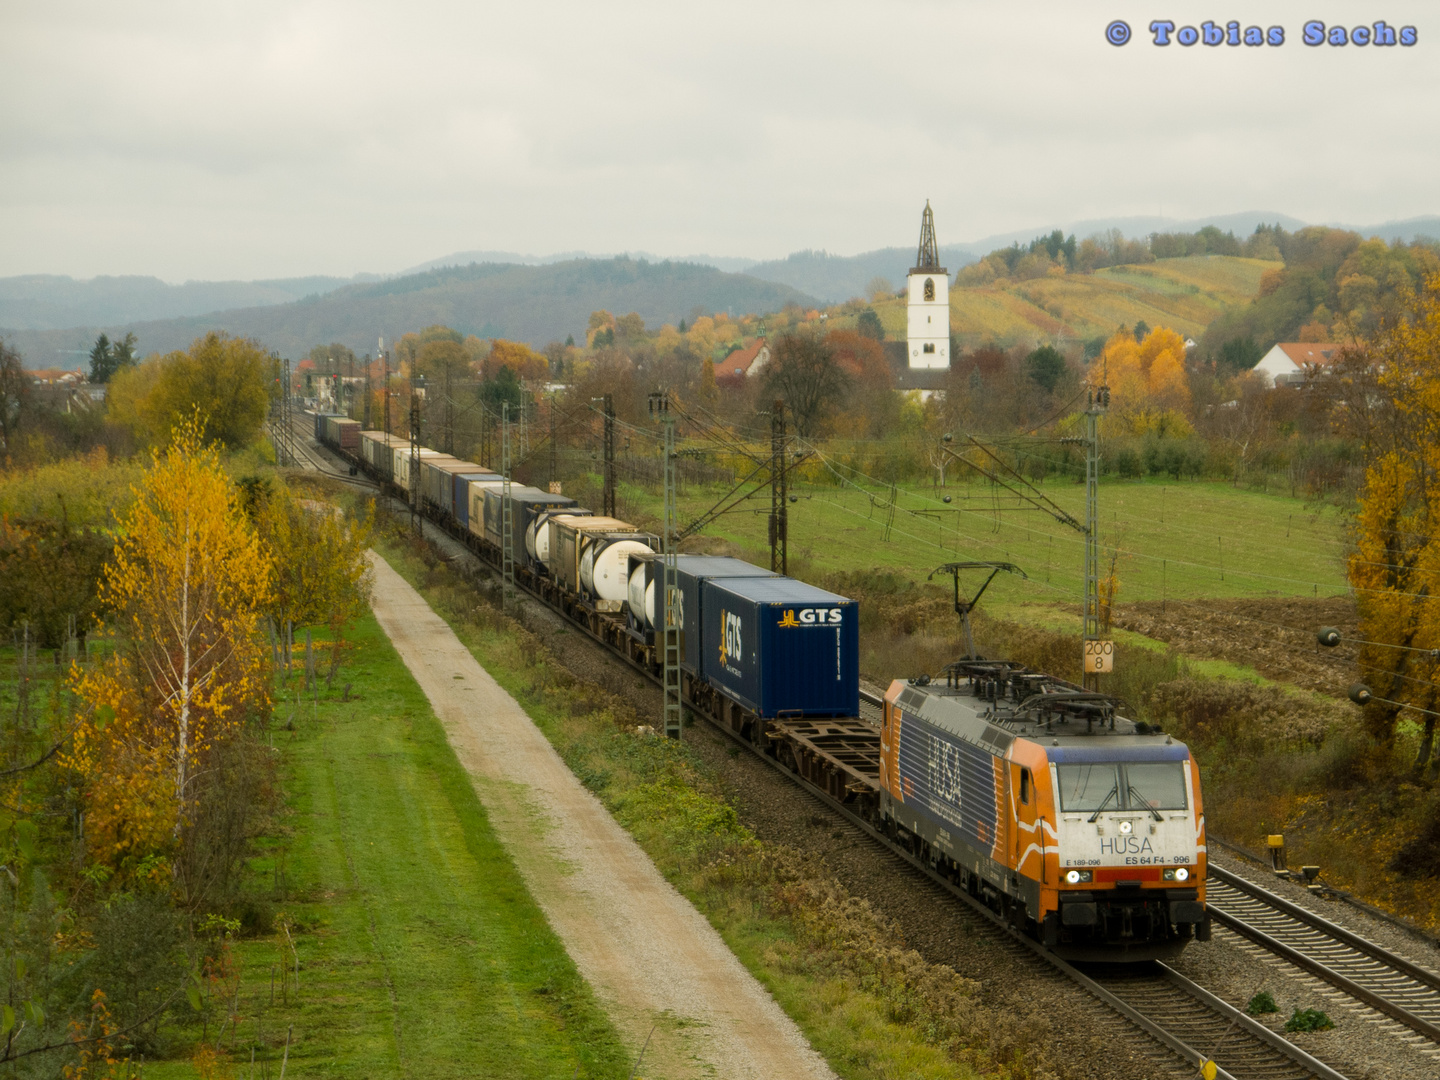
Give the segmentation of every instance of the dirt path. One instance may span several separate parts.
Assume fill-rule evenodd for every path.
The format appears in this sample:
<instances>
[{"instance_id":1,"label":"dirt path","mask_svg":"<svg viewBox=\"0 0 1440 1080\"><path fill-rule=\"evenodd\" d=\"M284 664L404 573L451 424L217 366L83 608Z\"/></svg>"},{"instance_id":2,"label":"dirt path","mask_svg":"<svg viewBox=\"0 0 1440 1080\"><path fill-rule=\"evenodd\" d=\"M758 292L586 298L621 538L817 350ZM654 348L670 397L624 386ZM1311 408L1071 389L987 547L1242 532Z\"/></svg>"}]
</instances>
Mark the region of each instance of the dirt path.
<instances>
[{"instance_id":1,"label":"dirt path","mask_svg":"<svg viewBox=\"0 0 1440 1080\"><path fill-rule=\"evenodd\" d=\"M674 1077L833 1079L833 1074L771 997L743 967L703 916L665 881L642 850L572 774L515 700L495 682L421 596L381 558L371 553L375 573L373 606L377 619L432 704L499 834L559 937L636 1052L655 1029L640 1075Z\"/></svg>"}]
</instances>

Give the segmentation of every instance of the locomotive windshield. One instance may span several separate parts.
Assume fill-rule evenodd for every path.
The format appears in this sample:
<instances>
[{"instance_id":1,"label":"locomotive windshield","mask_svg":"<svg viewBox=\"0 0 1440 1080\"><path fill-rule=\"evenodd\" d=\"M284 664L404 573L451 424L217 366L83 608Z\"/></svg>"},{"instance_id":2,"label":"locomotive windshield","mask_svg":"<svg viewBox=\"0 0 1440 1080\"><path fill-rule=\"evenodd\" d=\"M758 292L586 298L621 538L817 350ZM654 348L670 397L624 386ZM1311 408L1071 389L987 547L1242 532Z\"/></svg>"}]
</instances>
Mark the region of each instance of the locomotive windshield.
<instances>
[{"instance_id":1,"label":"locomotive windshield","mask_svg":"<svg viewBox=\"0 0 1440 1080\"><path fill-rule=\"evenodd\" d=\"M1058 770L1062 809L1068 811L1095 811L1106 805L1115 806L1117 793L1118 771L1115 763L1085 764L1059 765Z\"/></svg>"},{"instance_id":2,"label":"locomotive windshield","mask_svg":"<svg viewBox=\"0 0 1440 1080\"><path fill-rule=\"evenodd\" d=\"M1187 802L1183 766L1180 762L1131 762L1127 763L1063 764L1057 766L1062 811L1098 813L1107 810L1138 810L1149 812L1187 809Z\"/></svg>"},{"instance_id":3,"label":"locomotive windshield","mask_svg":"<svg viewBox=\"0 0 1440 1080\"><path fill-rule=\"evenodd\" d=\"M1128 781L1129 806L1137 808L1163 810L1185 810L1187 805L1183 765L1177 762L1133 762L1122 766Z\"/></svg>"}]
</instances>

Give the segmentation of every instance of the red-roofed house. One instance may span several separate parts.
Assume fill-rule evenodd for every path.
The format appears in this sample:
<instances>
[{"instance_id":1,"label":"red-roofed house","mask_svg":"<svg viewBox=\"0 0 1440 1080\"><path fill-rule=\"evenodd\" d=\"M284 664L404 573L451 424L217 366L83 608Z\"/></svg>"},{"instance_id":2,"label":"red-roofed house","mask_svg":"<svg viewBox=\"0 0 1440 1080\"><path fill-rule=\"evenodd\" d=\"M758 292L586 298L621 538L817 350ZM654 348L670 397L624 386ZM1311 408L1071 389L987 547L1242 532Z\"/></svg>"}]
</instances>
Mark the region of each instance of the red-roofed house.
<instances>
[{"instance_id":1,"label":"red-roofed house","mask_svg":"<svg viewBox=\"0 0 1440 1080\"><path fill-rule=\"evenodd\" d=\"M1307 376L1323 368L1339 355L1342 345L1335 343L1277 343L1256 365L1253 371L1265 379L1267 385L1274 386L1304 381Z\"/></svg>"},{"instance_id":2,"label":"red-roofed house","mask_svg":"<svg viewBox=\"0 0 1440 1080\"><path fill-rule=\"evenodd\" d=\"M732 388L739 388L746 379L758 376L770 359L770 352L766 340L762 338L733 352L714 365L717 384L728 385Z\"/></svg>"}]
</instances>

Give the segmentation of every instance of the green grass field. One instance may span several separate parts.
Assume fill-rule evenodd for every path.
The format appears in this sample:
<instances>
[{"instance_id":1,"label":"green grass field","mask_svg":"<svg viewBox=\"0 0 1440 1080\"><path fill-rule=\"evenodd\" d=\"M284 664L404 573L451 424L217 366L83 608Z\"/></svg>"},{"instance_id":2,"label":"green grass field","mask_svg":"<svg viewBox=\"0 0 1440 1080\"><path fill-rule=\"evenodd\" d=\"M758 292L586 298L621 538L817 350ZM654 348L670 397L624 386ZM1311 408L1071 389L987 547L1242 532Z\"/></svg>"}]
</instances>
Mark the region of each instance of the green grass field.
<instances>
[{"instance_id":1,"label":"green grass field","mask_svg":"<svg viewBox=\"0 0 1440 1080\"><path fill-rule=\"evenodd\" d=\"M1100 488L1100 531L1104 573L1114 552L1120 602L1169 598L1337 595L1345 590L1342 521L1339 511L1282 495L1253 492L1217 482L1106 481ZM929 487L899 489L892 514L887 488L796 487L797 501L789 506L789 550L791 575L818 577L860 571L890 572L918 582L941 563L963 560L1014 561L1030 576L1028 582L1008 575L997 580L986 600L990 608L1025 602L1079 602L1083 592L1083 536L1037 510L1017 507L1016 499L983 486L960 484L937 491ZM769 491L707 526L697 544L729 543L743 557L768 564L767 522ZM1050 481L1040 487L1044 494L1083 523L1084 485ZM723 491L689 489L680 500L682 523L700 515ZM652 519L659 518L660 498L626 486L622 497Z\"/></svg>"},{"instance_id":2,"label":"green grass field","mask_svg":"<svg viewBox=\"0 0 1440 1080\"><path fill-rule=\"evenodd\" d=\"M353 630L354 653L314 712L302 702L293 732L276 731L291 813L287 838L270 840L271 856L253 861L256 890L276 897L277 923L288 917L300 967L296 991L293 957L279 924L275 936L241 941L240 1020L220 1041L236 1065L248 1070L252 1046L275 1078L289 1026L295 1025L286 1076L414 1077L624 1077L628 1068L618 1038L495 837L484 811L424 697L371 616ZM159 1062L145 1066L148 1077L194 1076L190 1063ZM351 702L341 702L340 684L353 682ZM288 706L276 710L280 724L288 714Z\"/></svg>"},{"instance_id":3,"label":"green grass field","mask_svg":"<svg viewBox=\"0 0 1440 1080\"><path fill-rule=\"evenodd\" d=\"M1089 274L1073 274L986 286L953 288L950 294L952 330L967 346L996 342L1005 345L1032 344L1038 339L1086 339L1113 333L1118 325L1131 326L1142 320L1151 326L1168 326L1183 334L1198 337L1212 319L1230 306L1247 302L1256 294L1262 274L1283 264L1221 255L1159 260L1143 266L1112 267ZM892 297L874 304L889 339L903 339L907 330L905 300Z\"/></svg>"}]
</instances>

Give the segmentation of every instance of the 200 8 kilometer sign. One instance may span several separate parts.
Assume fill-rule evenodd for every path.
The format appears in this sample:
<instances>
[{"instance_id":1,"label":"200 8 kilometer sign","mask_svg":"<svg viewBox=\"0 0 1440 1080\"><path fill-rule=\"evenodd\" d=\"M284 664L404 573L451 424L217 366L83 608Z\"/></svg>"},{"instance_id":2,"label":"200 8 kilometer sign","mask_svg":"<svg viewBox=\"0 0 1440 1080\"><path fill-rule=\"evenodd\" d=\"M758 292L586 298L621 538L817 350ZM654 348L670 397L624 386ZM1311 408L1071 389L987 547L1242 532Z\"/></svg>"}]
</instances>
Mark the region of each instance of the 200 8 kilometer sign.
<instances>
[{"instance_id":1,"label":"200 8 kilometer sign","mask_svg":"<svg viewBox=\"0 0 1440 1080\"><path fill-rule=\"evenodd\" d=\"M1107 640L1087 640L1083 642L1084 648L1083 656L1084 670L1088 673L1109 673L1113 672L1114 656L1114 642Z\"/></svg>"}]
</instances>

